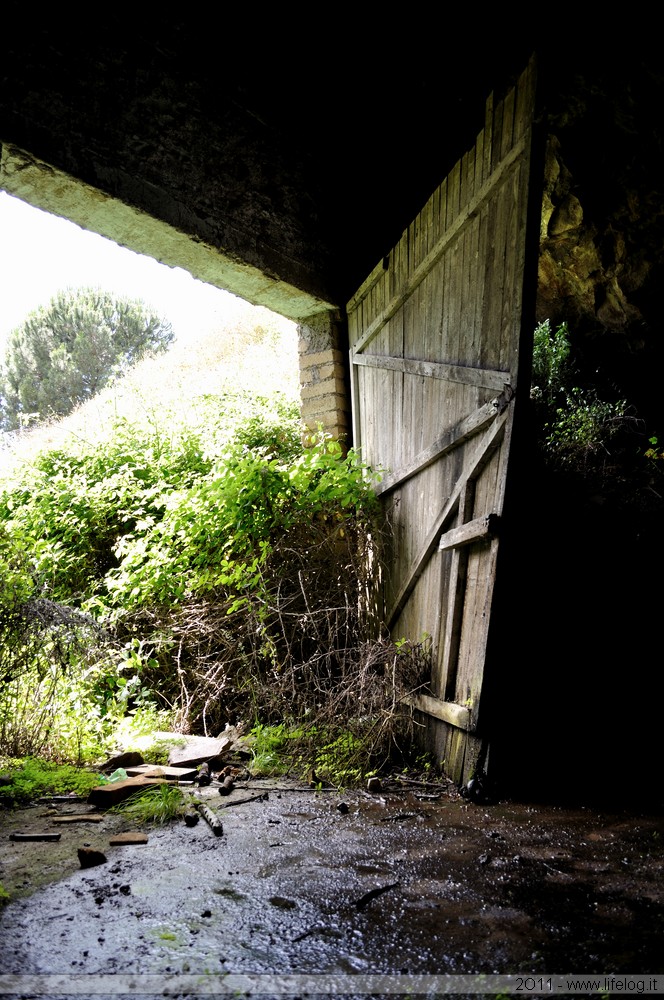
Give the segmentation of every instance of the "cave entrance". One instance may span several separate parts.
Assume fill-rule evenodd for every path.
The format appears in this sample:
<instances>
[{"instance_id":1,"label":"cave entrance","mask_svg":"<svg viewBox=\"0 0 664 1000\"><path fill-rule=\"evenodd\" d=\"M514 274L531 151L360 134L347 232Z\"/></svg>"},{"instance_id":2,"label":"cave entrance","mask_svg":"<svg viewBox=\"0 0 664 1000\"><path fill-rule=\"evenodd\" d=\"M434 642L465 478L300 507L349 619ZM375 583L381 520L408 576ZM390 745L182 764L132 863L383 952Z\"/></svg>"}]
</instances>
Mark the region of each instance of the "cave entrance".
<instances>
[{"instance_id":1,"label":"cave entrance","mask_svg":"<svg viewBox=\"0 0 664 1000\"><path fill-rule=\"evenodd\" d=\"M276 278L264 274L256 267L222 253L202 239L193 237L143 211L119 201L81 181L53 168L14 146L4 143L0 163L0 189L34 207L69 221L122 247L172 268L181 269L198 281L267 310L298 326L299 350L296 354L300 385L300 409L303 421L312 429L321 426L335 438L344 438L348 430L350 405L345 393L343 353L338 349L343 336L339 331L334 306Z\"/></svg>"}]
</instances>

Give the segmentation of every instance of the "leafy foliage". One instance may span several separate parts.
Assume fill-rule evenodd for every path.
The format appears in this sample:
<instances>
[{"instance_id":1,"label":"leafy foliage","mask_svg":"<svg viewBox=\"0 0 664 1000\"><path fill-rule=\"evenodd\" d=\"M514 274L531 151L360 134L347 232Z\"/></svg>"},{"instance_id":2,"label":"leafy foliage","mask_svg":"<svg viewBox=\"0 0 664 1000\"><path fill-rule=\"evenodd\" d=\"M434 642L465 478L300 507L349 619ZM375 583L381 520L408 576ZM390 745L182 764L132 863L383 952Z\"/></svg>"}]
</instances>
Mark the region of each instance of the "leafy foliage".
<instances>
[{"instance_id":1,"label":"leafy foliage","mask_svg":"<svg viewBox=\"0 0 664 1000\"><path fill-rule=\"evenodd\" d=\"M628 411L627 401L623 399L605 400L594 386L578 386L579 373L573 361L568 328L564 322L553 330L548 319L536 326L534 338L531 399L534 406L540 449L552 465L576 471L596 471L605 465L613 449L616 437L635 423Z\"/></svg>"},{"instance_id":2,"label":"leafy foliage","mask_svg":"<svg viewBox=\"0 0 664 1000\"><path fill-rule=\"evenodd\" d=\"M83 419L91 404L62 422L76 432L67 437L57 424L43 432L55 445L36 452L39 431L27 436L22 465L16 455L0 491L0 562L8 569L0 617L7 639L0 663L8 682L0 696L0 739L15 754L44 753L55 759L86 761L106 754L112 733L161 729L220 732L228 722L280 727L300 735L286 744L301 760L344 782L387 759L411 725L400 698L420 683L429 666L425 647L393 644L380 628L382 523L369 469L323 433L307 448L302 444L296 385L284 380L288 395L258 392L256 374L274 350L277 369L285 347L265 330L258 344L240 332L254 360L250 386L209 356L214 375L200 395L153 405L159 389L150 379L152 365L160 384L178 382L166 373L167 358L155 358L98 396L93 406L104 413L103 424L90 428ZM35 706L33 726L21 706ZM328 748L317 766L317 748Z\"/></svg>"},{"instance_id":3,"label":"leafy foliage","mask_svg":"<svg viewBox=\"0 0 664 1000\"><path fill-rule=\"evenodd\" d=\"M47 307L42 307L31 314L22 325L10 334L0 381L1 408L0 425L5 431L20 428L35 420L42 421L50 416L68 414L77 405L98 393L114 375L121 374L148 352L164 351L174 339L171 326L148 309L142 301L117 298L102 290L89 288L59 292Z\"/></svg>"}]
</instances>

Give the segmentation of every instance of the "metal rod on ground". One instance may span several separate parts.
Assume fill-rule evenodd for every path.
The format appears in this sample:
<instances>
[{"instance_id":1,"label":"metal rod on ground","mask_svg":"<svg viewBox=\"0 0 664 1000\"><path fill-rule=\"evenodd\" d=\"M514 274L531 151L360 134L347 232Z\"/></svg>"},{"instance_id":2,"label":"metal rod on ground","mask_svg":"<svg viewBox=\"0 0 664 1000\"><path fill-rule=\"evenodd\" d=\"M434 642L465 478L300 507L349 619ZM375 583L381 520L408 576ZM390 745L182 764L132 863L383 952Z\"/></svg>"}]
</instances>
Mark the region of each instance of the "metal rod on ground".
<instances>
[{"instance_id":1,"label":"metal rod on ground","mask_svg":"<svg viewBox=\"0 0 664 1000\"><path fill-rule=\"evenodd\" d=\"M201 802L198 802L196 807L216 835L220 836L223 832L222 822L219 818L208 806Z\"/></svg>"}]
</instances>

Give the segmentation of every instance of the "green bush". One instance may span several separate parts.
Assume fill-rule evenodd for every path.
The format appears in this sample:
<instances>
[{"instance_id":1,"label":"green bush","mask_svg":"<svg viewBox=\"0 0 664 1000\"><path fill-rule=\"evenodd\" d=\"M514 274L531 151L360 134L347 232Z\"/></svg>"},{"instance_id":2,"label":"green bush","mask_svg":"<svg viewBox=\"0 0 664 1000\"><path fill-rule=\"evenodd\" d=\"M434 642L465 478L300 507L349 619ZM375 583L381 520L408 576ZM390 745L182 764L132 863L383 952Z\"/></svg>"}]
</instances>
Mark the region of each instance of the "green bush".
<instances>
[{"instance_id":1,"label":"green bush","mask_svg":"<svg viewBox=\"0 0 664 1000\"><path fill-rule=\"evenodd\" d=\"M88 760L101 755L123 719L149 726L214 732L237 720L306 727L310 738L332 749L343 731L351 733L354 747L389 746L405 716L395 707L426 671L425 654L399 650L380 635L381 522L371 471L323 433L308 447L303 447L297 407L283 397L262 398L231 390L198 399L187 418L171 424L148 412L141 421L117 420L93 440L78 439L44 452L12 473L0 493L0 565L6 568L0 618L0 668L9 681L0 697L0 748L15 755L40 752L61 760ZM350 763L336 769L360 772ZM341 757L340 744L327 755Z\"/></svg>"},{"instance_id":2,"label":"green bush","mask_svg":"<svg viewBox=\"0 0 664 1000\"><path fill-rule=\"evenodd\" d=\"M568 328L564 322L553 330L548 319L536 326L534 337L531 395L540 449L551 465L579 472L601 470L610 454L617 436L633 423L626 400L622 399L610 401L602 399L596 387L578 385L579 373L573 361Z\"/></svg>"},{"instance_id":3,"label":"green bush","mask_svg":"<svg viewBox=\"0 0 664 1000\"><path fill-rule=\"evenodd\" d=\"M324 437L315 446L302 450L294 459L288 450L285 457L266 450L235 443L191 489L171 492L162 518L122 537L115 550L120 565L107 574L106 581L111 603L125 612L143 606L173 604L203 593L222 589L234 598L230 611L238 609L248 595L260 589L266 564L276 541L300 525L315 526L316 519L335 518L339 523L376 503L364 469L354 452L343 458L339 444Z\"/></svg>"},{"instance_id":4,"label":"green bush","mask_svg":"<svg viewBox=\"0 0 664 1000\"><path fill-rule=\"evenodd\" d=\"M53 600L72 606L98 601L104 606L108 582L118 586L112 571L120 565L123 546L151 544L163 530L167 538L173 521L188 514L177 514L178 498L191 491L191 504L214 502L214 486L205 487L206 477L213 477L220 453L227 449L240 412L248 411L247 420L238 427L236 451L278 445L286 456L301 450L297 416L293 406L278 398L270 403L238 393L204 399L197 424L175 426L167 433L153 420L133 424L124 419L114 422L106 435L90 442L73 441L70 447L45 451L13 476L0 493L0 545L0 567L11 565L4 586L17 586L19 569L23 595L33 586ZM158 528L167 513L166 526Z\"/></svg>"}]
</instances>

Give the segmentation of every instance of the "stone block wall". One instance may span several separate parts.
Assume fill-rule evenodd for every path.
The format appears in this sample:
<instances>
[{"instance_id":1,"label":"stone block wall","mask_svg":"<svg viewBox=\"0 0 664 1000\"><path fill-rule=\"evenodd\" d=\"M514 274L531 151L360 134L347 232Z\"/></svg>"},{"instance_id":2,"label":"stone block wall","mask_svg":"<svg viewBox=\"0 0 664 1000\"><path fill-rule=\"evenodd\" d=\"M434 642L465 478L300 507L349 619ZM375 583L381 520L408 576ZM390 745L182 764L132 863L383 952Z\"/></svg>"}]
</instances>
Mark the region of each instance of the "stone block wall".
<instances>
[{"instance_id":1,"label":"stone block wall","mask_svg":"<svg viewBox=\"0 0 664 1000\"><path fill-rule=\"evenodd\" d=\"M344 340L342 320L337 312L325 312L309 318L298 326L301 408L303 423L313 434L320 428L345 445L349 444L351 421L351 409L347 370L347 356L343 349Z\"/></svg>"}]
</instances>

